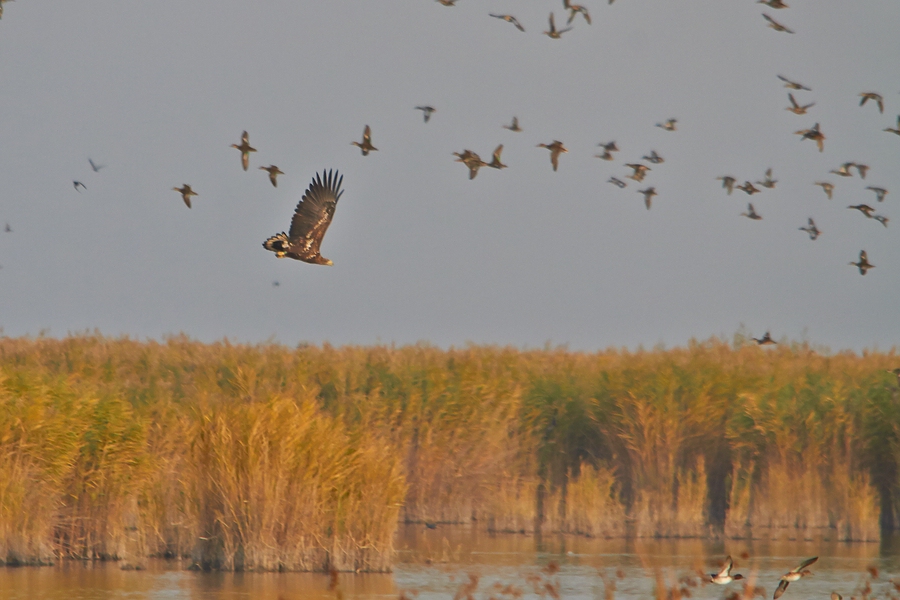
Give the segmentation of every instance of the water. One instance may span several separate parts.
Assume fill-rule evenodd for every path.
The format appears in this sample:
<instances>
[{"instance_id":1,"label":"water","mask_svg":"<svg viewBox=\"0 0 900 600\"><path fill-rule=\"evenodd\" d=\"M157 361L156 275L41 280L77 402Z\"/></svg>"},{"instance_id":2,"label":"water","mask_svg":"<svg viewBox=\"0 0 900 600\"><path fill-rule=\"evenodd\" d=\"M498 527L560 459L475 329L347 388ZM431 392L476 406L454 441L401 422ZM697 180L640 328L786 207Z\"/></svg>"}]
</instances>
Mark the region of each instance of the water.
<instances>
[{"instance_id":1,"label":"water","mask_svg":"<svg viewBox=\"0 0 900 600\"><path fill-rule=\"evenodd\" d=\"M509 583L522 590L526 600L541 598L532 585L550 583L563 599L604 599L604 579L616 582L615 600L651 600L658 572L667 586L698 569L710 574L728 553L736 559L736 570L766 589L766 598L771 598L780 576L806 558L817 554L821 559L811 567L814 575L790 585L782 600L827 599L834 589L848 600L865 580L867 567L877 567L880 576L872 581L873 596L887 597L892 587L888 579L900 575L900 549L889 544L850 544L809 540L753 541L710 542L698 540L603 540L564 536L487 535L464 528L439 526L435 531L409 525L398 534L396 564L392 574L340 574L337 590L330 590L328 575L303 573L204 573L184 570L186 562L149 560L144 571L124 571L117 564L64 561L53 567L27 568L0 568L0 600L58 599L63 600L132 599L241 599L280 600L335 599L339 591L345 599L362 600L406 597L417 600L451 599L473 575L479 579L473 597L480 600L513 598L500 593ZM690 589L692 600L723 600L728 593L740 590L740 582L725 586L709 585ZM554 562L560 570L551 576L545 568ZM545 599L553 596L543 587Z\"/></svg>"}]
</instances>

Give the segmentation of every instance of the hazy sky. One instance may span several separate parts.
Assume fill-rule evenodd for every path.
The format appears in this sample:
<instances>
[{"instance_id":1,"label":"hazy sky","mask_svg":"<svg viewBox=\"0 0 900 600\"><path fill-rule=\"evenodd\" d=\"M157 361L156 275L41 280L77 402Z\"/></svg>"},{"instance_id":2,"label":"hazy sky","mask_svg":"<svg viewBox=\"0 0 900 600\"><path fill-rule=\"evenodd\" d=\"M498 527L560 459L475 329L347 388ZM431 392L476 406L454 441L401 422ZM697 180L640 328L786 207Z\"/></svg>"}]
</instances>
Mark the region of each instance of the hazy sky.
<instances>
[{"instance_id":1,"label":"hazy sky","mask_svg":"<svg viewBox=\"0 0 900 600\"><path fill-rule=\"evenodd\" d=\"M181 332L201 340L406 344L422 340L445 347L470 342L535 347L549 342L577 349L672 345L745 329L843 349L890 348L900 341L900 137L883 132L900 114L900 14L897 0L787 0L791 8L777 11L747 0L579 0L591 10L592 26L579 17L559 41L543 36L551 10L563 27L562 0L461 0L452 8L431 0L208 0L155 2L20 0L6 4L0 27L0 224L0 266L0 328L10 337L47 331L54 336L96 328L106 334L156 338ZM321 249L332 268L277 258L260 245L270 235L288 229L294 207L316 170L339 169L346 189ZM726 195L716 176L758 180L772 166L778 187L749 198L764 220L746 220L747 194ZM606 182L654 148L665 158L643 181L621 190ZM483 169L472 182L451 154L469 148L486 159L501 142L506 170ZM807 115L793 115L779 73L812 87L794 94L801 103L816 102ZM246 128L256 152L246 173L232 145ZM866 180L828 174L847 160L870 165ZM817 123L826 136L824 153L792 132ZM534 145L557 139L569 149L553 173L547 151ZM892 219L888 228L845 207L863 202ZM368 123L379 151L363 157L353 145ZM612 163L594 158L598 143L614 140L621 149ZM857 103L863 90L883 93L886 112ZM189 211L171 188L185 183L200 193ZM285 171L276 190L258 167L272 162ZM876 268L863 277L851 265L863 248ZM763 11L796 31L792 36L766 27ZM799 229L811 215L823 233L815 242ZM659 194L648 212L637 190L653 185ZM428 125L414 108L422 103L438 108ZM526 33L488 14L515 14ZM836 184L832 201L813 182L822 180ZM675 133L654 126L672 116L679 120ZM867 184L891 190L879 204ZM517 114L523 133L500 128ZM93 173L87 158L107 167Z\"/></svg>"}]
</instances>

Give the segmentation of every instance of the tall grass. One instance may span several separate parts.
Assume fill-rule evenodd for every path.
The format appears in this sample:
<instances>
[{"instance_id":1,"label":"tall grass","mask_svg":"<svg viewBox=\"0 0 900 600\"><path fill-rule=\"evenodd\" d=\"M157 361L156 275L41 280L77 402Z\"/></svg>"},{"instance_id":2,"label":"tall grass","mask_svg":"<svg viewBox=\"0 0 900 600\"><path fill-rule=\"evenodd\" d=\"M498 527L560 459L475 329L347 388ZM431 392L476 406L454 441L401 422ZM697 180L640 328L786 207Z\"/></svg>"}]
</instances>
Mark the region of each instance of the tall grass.
<instances>
[{"instance_id":1,"label":"tall grass","mask_svg":"<svg viewBox=\"0 0 900 600\"><path fill-rule=\"evenodd\" d=\"M60 556L121 559L134 564L150 555L183 557L204 568L272 570L383 570L389 568L397 521L467 523L490 531L560 531L587 535L804 537L821 534L834 539L870 540L897 523L900 398L896 378L886 372L900 362L895 353L833 354L797 344L762 350L737 335L730 344L714 339L682 348L588 353L484 347L441 350L426 345L357 347L203 344L181 337L145 342L86 334L61 339L0 338L0 561L45 562Z\"/></svg>"}]
</instances>

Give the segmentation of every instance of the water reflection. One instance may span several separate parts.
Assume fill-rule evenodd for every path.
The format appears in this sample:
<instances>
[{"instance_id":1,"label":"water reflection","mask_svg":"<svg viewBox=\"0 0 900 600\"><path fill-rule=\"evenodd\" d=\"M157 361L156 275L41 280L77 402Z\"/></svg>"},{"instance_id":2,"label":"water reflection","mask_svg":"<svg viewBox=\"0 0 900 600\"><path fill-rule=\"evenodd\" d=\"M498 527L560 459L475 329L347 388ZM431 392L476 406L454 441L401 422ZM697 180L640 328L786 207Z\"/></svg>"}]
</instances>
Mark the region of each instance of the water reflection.
<instances>
[{"instance_id":1,"label":"water reflection","mask_svg":"<svg viewBox=\"0 0 900 600\"><path fill-rule=\"evenodd\" d=\"M62 599L83 600L137 598L168 599L209 599L250 598L268 600L334 599L339 591L348 600L398 598L401 593L417 600L451 599L473 576L479 578L474 598L510 598L499 593L509 583L523 590L525 599L539 599L528 579L552 562L559 564L559 572L541 577L557 585L562 598L581 599L604 598L605 581L615 581L616 600L652 599L656 572L668 586L681 576L697 572L712 573L727 553L735 557L735 569L766 589L767 598L773 593L779 576L808 556L821 556L812 569L814 575L791 585L783 600L827 599L833 589L849 599L864 580L866 567L877 566L880 576L872 581L873 595L888 597L889 579L900 571L900 539L886 539L880 544L850 544L808 539L754 540L721 541L626 539L605 540L566 536L491 535L461 527L440 526L433 531L421 526L404 527L398 536L395 568L392 574L343 574L338 577L338 590L330 590L328 575L301 573L200 573L183 570L185 564L167 561L149 561L144 571L122 571L116 564L65 562L51 568L0 568L0 600ZM729 592L739 590L739 582L724 587L711 585L691 589L692 600L722 600Z\"/></svg>"}]
</instances>

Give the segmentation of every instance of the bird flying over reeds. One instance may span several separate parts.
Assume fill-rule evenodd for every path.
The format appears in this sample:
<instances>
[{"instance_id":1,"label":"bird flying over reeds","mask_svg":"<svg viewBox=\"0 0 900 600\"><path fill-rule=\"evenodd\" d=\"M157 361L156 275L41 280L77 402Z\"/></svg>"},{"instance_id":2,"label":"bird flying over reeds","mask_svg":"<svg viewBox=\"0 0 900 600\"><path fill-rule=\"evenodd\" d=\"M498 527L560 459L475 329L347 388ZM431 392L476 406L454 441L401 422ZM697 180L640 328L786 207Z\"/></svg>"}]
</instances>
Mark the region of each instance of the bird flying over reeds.
<instances>
[{"instance_id":1,"label":"bird flying over reeds","mask_svg":"<svg viewBox=\"0 0 900 600\"><path fill-rule=\"evenodd\" d=\"M778 344L771 337L769 331L766 331L764 335L760 338L750 338L759 345L771 345Z\"/></svg>"},{"instance_id":2,"label":"bird flying over reeds","mask_svg":"<svg viewBox=\"0 0 900 600\"><path fill-rule=\"evenodd\" d=\"M796 567L781 577L779 584L774 593L773 600L777 600L785 591L790 583L794 582L812 573L806 568L818 560L817 556L805 560ZM861 261L864 256L864 250L861 254Z\"/></svg>"}]
</instances>

